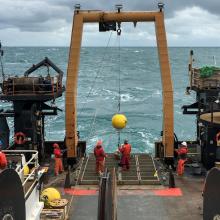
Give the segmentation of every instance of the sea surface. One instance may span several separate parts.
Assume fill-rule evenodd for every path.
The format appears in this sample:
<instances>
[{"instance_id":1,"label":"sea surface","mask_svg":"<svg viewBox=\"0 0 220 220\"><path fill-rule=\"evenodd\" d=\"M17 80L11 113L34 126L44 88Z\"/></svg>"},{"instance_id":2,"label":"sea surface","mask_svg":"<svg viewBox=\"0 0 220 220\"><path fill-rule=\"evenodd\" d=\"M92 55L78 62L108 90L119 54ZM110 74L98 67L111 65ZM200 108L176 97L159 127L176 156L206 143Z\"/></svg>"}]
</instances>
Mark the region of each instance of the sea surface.
<instances>
[{"instance_id":1,"label":"sea surface","mask_svg":"<svg viewBox=\"0 0 220 220\"><path fill-rule=\"evenodd\" d=\"M87 141L87 148L90 152L95 143L98 139L102 139L106 151L110 152L115 150L118 142L118 132L111 126L111 119L114 114L118 112L119 88L120 81L121 103L121 113L125 114L128 120L127 127L121 131L121 141L126 138L132 144L133 152L154 152L154 141L160 139L160 133L162 129L162 94L160 72L157 52L157 48L151 47L124 47L119 49L118 47L101 48L83 47L81 51L80 66L78 84L78 99L77 103L78 115L78 129L80 133L80 138ZM179 140L186 140L195 139L196 132L195 123L195 116L183 115L181 106L193 103L195 99L195 94L193 91L190 96L185 94L185 88L189 85L188 70L189 51L193 49L195 56L195 66L208 65L214 65L215 61L220 67L220 48L175 48L169 48L170 62L172 74L174 93L175 127L175 132ZM66 80L66 74L68 59L69 48L65 47L5 47L4 66L4 71L7 76L18 75L22 75L28 68L37 63L47 56L64 72L64 85ZM65 135L65 93L62 97L56 100L57 106L63 110L56 116L47 116L45 130L47 140L63 140ZM0 108L11 108L11 103L0 102ZM9 119L9 124L11 128L11 136L13 136L13 121ZM46 71L42 69L39 74L45 75Z\"/></svg>"}]
</instances>

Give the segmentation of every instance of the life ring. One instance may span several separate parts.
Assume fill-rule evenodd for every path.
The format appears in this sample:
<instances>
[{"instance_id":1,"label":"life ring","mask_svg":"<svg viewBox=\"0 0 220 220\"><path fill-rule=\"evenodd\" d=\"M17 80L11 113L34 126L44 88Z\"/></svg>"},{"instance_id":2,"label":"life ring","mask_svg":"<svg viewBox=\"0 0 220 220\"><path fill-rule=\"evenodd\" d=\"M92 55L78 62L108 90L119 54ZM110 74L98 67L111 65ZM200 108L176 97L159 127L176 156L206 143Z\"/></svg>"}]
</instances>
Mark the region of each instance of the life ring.
<instances>
[{"instance_id":1,"label":"life ring","mask_svg":"<svg viewBox=\"0 0 220 220\"><path fill-rule=\"evenodd\" d=\"M14 140L16 144L21 145L25 143L26 142L26 138L25 134L21 132L17 132L14 136Z\"/></svg>"}]
</instances>

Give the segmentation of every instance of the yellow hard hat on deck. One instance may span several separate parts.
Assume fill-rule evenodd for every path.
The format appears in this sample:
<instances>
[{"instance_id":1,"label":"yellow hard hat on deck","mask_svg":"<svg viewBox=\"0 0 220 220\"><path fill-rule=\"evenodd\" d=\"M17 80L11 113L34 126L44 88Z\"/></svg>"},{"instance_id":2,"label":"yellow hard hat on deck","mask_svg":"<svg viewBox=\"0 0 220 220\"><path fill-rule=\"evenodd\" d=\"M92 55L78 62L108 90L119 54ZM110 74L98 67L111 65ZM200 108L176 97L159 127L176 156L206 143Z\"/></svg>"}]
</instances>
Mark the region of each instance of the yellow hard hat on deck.
<instances>
[{"instance_id":1,"label":"yellow hard hat on deck","mask_svg":"<svg viewBox=\"0 0 220 220\"><path fill-rule=\"evenodd\" d=\"M51 188L47 188L43 190L40 197L41 199L41 201L45 201L45 200L49 202L50 202L56 199L60 199L61 197L61 196L58 190L54 188L50 187Z\"/></svg>"}]
</instances>

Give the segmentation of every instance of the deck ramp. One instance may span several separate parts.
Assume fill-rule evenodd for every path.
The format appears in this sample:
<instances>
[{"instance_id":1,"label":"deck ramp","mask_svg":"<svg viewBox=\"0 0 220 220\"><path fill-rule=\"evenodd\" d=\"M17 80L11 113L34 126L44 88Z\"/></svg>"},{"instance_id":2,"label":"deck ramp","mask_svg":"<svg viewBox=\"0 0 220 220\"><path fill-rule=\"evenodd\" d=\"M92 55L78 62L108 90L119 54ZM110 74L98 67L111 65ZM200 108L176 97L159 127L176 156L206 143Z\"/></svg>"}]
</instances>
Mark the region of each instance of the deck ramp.
<instances>
[{"instance_id":1,"label":"deck ramp","mask_svg":"<svg viewBox=\"0 0 220 220\"><path fill-rule=\"evenodd\" d=\"M114 154L107 154L107 156L105 166L107 168L110 170L114 168L116 169L117 180L117 184L120 185L156 185L160 184L158 177L154 175L156 171L152 157L148 154L132 154L130 162L131 166L129 171L122 171L120 167L118 166L119 160L115 160ZM99 182L99 176L96 174L95 169L95 158L93 154L89 154L84 160L81 169L78 180L78 183L82 185L97 185Z\"/></svg>"}]
</instances>

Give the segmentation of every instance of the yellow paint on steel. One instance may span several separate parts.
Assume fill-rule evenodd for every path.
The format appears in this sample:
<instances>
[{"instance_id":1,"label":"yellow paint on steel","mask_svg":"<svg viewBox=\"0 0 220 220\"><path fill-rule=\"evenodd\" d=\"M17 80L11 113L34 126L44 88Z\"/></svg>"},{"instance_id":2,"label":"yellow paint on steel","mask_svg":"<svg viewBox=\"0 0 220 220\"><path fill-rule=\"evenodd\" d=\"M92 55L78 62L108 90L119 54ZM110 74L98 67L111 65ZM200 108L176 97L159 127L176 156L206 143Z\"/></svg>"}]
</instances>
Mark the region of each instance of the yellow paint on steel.
<instances>
[{"instance_id":1,"label":"yellow paint on steel","mask_svg":"<svg viewBox=\"0 0 220 220\"><path fill-rule=\"evenodd\" d=\"M81 11L78 13L83 14L83 21L87 23L94 22L98 22L103 21L107 22L111 21L122 22L150 22L155 21L155 18L159 12L119 12L121 13L115 12L107 12L99 11L101 12L89 11Z\"/></svg>"},{"instance_id":2,"label":"yellow paint on steel","mask_svg":"<svg viewBox=\"0 0 220 220\"><path fill-rule=\"evenodd\" d=\"M174 149L173 150L174 142L174 129L173 96L173 88L172 84L171 71L169 61L168 51L167 44L165 27L164 22L164 14L162 13L158 13L155 18L155 25L157 44L159 61L161 73L162 88L163 94L163 138L162 142L163 142L165 152L164 153L165 157L173 157Z\"/></svg>"},{"instance_id":3,"label":"yellow paint on steel","mask_svg":"<svg viewBox=\"0 0 220 220\"><path fill-rule=\"evenodd\" d=\"M73 20L73 25L72 32L70 49L69 54L69 58L67 71L66 90L66 101L65 105L66 109L66 113L65 117L66 123L65 122L66 130L66 137L67 155L69 158L78 156L77 155L77 141L78 143L77 136L77 111L76 107L77 92L78 70L80 59L80 52L82 36L83 26L83 16L80 14L75 14Z\"/></svg>"},{"instance_id":4,"label":"yellow paint on steel","mask_svg":"<svg viewBox=\"0 0 220 220\"><path fill-rule=\"evenodd\" d=\"M71 42L68 66L67 74L66 97L66 142L68 157L76 157L77 137L77 117L76 106L77 88L78 70L80 55L81 41L82 37L83 23L95 22L99 22L101 21L106 22L110 21L123 22L155 22L156 35L158 48L159 61L160 65L161 73L163 96L163 144L165 147L165 157L173 157L173 143L174 139L173 134L173 119L174 121L173 112L173 91L170 67L168 53L166 35L164 21L164 17L163 12L113 12L91 11L82 11L78 10L80 11L75 11L73 23Z\"/></svg>"}]
</instances>

